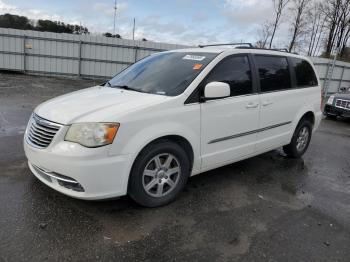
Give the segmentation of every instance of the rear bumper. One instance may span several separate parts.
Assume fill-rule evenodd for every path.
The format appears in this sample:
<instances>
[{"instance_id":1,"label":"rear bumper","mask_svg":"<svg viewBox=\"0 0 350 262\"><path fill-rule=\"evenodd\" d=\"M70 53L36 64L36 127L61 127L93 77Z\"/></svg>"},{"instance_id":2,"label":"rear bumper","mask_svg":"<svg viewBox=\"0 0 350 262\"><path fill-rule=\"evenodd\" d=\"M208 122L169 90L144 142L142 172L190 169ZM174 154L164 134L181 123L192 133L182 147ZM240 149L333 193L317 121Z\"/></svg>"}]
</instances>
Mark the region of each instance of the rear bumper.
<instances>
[{"instance_id":1,"label":"rear bumper","mask_svg":"<svg viewBox=\"0 0 350 262\"><path fill-rule=\"evenodd\" d=\"M350 117L350 110L336 107L335 106L326 104L324 110L324 114L327 115L341 116L346 117Z\"/></svg>"}]
</instances>

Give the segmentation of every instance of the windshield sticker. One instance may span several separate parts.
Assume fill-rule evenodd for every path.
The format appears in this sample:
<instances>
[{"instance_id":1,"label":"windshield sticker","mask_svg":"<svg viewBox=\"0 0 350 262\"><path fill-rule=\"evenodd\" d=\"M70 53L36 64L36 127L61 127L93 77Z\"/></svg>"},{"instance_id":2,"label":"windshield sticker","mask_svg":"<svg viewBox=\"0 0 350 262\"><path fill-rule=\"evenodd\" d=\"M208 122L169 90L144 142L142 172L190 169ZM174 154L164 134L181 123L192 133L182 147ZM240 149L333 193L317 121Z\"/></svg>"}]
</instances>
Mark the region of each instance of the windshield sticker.
<instances>
[{"instance_id":1,"label":"windshield sticker","mask_svg":"<svg viewBox=\"0 0 350 262\"><path fill-rule=\"evenodd\" d=\"M163 91L157 91L156 93L161 95L165 95L167 93Z\"/></svg>"},{"instance_id":2,"label":"windshield sticker","mask_svg":"<svg viewBox=\"0 0 350 262\"><path fill-rule=\"evenodd\" d=\"M203 65L201 64L195 64L193 67L194 70L200 70L201 69Z\"/></svg>"},{"instance_id":3,"label":"windshield sticker","mask_svg":"<svg viewBox=\"0 0 350 262\"><path fill-rule=\"evenodd\" d=\"M183 57L183 60L188 60L201 61L205 59L207 57L203 56L189 55L187 55Z\"/></svg>"}]
</instances>

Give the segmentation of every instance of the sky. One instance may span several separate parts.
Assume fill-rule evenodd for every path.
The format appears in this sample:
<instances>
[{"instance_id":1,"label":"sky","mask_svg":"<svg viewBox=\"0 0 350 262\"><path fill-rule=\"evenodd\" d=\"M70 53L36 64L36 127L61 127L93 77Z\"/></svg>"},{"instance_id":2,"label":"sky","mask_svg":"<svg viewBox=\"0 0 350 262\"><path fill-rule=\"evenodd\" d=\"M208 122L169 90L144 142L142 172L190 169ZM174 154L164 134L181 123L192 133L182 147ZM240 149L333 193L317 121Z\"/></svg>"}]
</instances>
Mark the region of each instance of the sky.
<instances>
[{"instance_id":1,"label":"sky","mask_svg":"<svg viewBox=\"0 0 350 262\"><path fill-rule=\"evenodd\" d=\"M256 42L258 26L268 19L272 20L274 16L272 0L149 0L117 0L117 7L116 32L126 39L132 38L133 19L136 18L136 26L135 39L145 38L151 41L193 45L213 43L242 42ZM62 21L66 23L79 24L88 27L90 32L97 34L108 32L113 33L114 0L103 0L99 1L87 0L62 0L58 1L38 0L0 0L0 14L9 13L27 16L32 19L46 19ZM276 43L285 44L287 37L286 28L282 25L276 35Z\"/></svg>"}]
</instances>

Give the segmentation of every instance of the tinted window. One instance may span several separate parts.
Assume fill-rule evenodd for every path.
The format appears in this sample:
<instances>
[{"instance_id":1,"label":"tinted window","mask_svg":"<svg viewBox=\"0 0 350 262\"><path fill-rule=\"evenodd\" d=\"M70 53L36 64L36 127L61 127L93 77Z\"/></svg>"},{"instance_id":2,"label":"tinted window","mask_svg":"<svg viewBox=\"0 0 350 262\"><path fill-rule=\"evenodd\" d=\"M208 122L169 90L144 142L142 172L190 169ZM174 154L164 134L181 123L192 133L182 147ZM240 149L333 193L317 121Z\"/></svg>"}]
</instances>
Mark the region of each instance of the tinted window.
<instances>
[{"instance_id":1,"label":"tinted window","mask_svg":"<svg viewBox=\"0 0 350 262\"><path fill-rule=\"evenodd\" d=\"M207 79L206 83L214 82L215 81L224 82L230 85L231 91L231 96L235 96L249 94L253 92L252 83L251 71L249 61L247 56L232 56L227 58L226 58L215 67L212 71Z\"/></svg>"},{"instance_id":2,"label":"tinted window","mask_svg":"<svg viewBox=\"0 0 350 262\"><path fill-rule=\"evenodd\" d=\"M150 56L137 62L117 75L109 81L108 85L112 87L124 87L141 92L172 96L181 94L210 61L218 55L214 53L202 53L194 52L190 53L186 52L165 52L156 54Z\"/></svg>"},{"instance_id":3,"label":"tinted window","mask_svg":"<svg viewBox=\"0 0 350 262\"><path fill-rule=\"evenodd\" d=\"M299 87L313 86L317 86L318 84L316 76L314 71L311 65L305 60L297 58L292 58L291 60L295 72L297 85Z\"/></svg>"},{"instance_id":4,"label":"tinted window","mask_svg":"<svg viewBox=\"0 0 350 262\"><path fill-rule=\"evenodd\" d=\"M259 72L261 92L265 92L279 90L287 89L291 88L290 71L289 73L288 62L285 57L271 56L261 56L257 55L255 58Z\"/></svg>"}]
</instances>

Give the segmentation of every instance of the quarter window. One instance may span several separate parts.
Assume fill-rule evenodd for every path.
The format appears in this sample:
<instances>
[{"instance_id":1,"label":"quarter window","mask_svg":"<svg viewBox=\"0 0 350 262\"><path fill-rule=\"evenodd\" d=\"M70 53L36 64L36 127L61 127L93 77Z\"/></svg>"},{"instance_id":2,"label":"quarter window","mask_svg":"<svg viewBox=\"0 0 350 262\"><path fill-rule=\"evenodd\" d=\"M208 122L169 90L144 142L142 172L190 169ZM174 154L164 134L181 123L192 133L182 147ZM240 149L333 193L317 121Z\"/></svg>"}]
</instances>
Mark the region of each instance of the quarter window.
<instances>
[{"instance_id":1,"label":"quarter window","mask_svg":"<svg viewBox=\"0 0 350 262\"><path fill-rule=\"evenodd\" d=\"M291 82L290 75L287 58L283 57L275 56L268 56L256 55L255 59L258 68L260 80L260 87L262 92L266 92L279 90L290 89L291 87Z\"/></svg>"},{"instance_id":2,"label":"quarter window","mask_svg":"<svg viewBox=\"0 0 350 262\"><path fill-rule=\"evenodd\" d=\"M293 68L295 72L296 77L297 87L317 86L318 84L317 78L313 69L311 65L305 60L297 58L291 58Z\"/></svg>"},{"instance_id":3,"label":"quarter window","mask_svg":"<svg viewBox=\"0 0 350 262\"><path fill-rule=\"evenodd\" d=\"M226 58L215 67L207 78L206 83L208 83L216 81L220 82L224 82L230 85L231 92L230 95L235 96L243 95L252 93L253 89L251 71L249 61L247 56L232 56L227 58Z\"/></svg>"}]
</instances>

